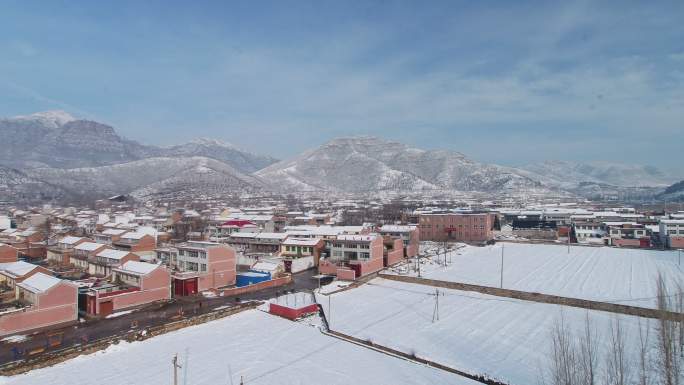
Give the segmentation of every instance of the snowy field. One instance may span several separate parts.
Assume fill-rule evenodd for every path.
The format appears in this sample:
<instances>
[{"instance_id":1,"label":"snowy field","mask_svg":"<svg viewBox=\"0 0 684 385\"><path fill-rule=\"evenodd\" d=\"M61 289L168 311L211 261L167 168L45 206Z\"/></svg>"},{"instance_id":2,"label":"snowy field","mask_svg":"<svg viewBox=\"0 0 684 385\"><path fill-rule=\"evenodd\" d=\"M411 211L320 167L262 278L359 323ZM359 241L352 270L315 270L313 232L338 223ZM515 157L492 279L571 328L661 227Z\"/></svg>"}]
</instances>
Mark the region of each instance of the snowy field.
<instances>
[{"instance_id":1,"label":"snowy field","mask_svg":"<svg viewBox=\"0 0 684 385\"><path fill-rule=\"evenodd\" d=\"M447 261L452 261L447 267L434 261L421 265L421 276L432 279L499 287L502 245L504 249L504 261L503 284L504 288L645 307L655 307L656 277L660 271L670 279L671 285L677 280L684 283L684 267L678 265L678 256L676 252L600 247L571 246L569 254L567 246L531 244L499 243L484 247L466 246L447 255Z\"/></svg>"},{"instance_id":2,"label":"snowy field","mask_svg":"<svg viewBox=\"0 0 684 385\"><path fill-rule=\"evenodd\" d=\"M583 332L587 313L593 327L602 335L601 349L607 348L610 326L617 316L610 313L544 304L484 295L477 293L440 289L439 306L439 320L433 321L435 288L374 278L370 283L355 289L331 295L330 302L331 313L328 307L328 296L319 298L333 330L377 343L476 374L485 374L515 384L537 384L541 369L547 366L551 348L550 331L562 314L567 326L577 335ZM637 317L619 316L621 325L627 336L627 352L636 352L639 337ZM646 319L641 319L645 331ZM656 322L650 321L653 328Z\"/></svg>"},{"instance_id":3,"label":"snowy field","mask_svg":"<svg viewBox=\"0 0 684 385\"><path fill-rule=\"evenodd\" d=\"M142 342L122 343L95 354L79 357L61 364L12 377L0 378L0 384L32 385L45 384L91 385L154 384L166 385L172 383L171 359L177 352L181 366L178 384L239 384L242 375L245 384L453 384L475 385L475 383L461 377L383 354L322 334L315 328L302 323L294 323L254 309L230 317L156 337Z\"/></svg>"}]
</instances>

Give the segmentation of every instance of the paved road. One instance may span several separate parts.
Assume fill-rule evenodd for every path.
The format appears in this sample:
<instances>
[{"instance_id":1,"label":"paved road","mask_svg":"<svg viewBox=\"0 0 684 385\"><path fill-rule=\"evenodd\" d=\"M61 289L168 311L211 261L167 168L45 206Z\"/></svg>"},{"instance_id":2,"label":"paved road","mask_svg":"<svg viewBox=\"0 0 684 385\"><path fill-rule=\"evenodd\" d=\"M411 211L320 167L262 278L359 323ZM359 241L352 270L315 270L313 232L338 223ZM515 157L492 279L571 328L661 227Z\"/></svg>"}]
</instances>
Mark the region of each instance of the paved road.
<instances>
[{"instance_id":1,"label":"paved road","mask_svg":"<svg viewBox=\"0 0 684 385\"><path fill-rule=\"evenodd\" d=\"M270 288L238 296L207 298L201 296L185 297L179 298L167 303L153 305L134 312L109 319L92 320L72 326L41 332L31 335L26 341L18 342L0 342L0 365L30 356L36 356L43 353L29 354L33 352L42 350L46 352L103 338L118 335L130 330L139 330L213 311L217 308L235 305L241 301L252 300L264 300L275 297L287 291L303 292L310 291L318 286L318 279L312 278L316 273L315 269L293 274L294 282L285 286Z\"/></svg>"}]
</instances>

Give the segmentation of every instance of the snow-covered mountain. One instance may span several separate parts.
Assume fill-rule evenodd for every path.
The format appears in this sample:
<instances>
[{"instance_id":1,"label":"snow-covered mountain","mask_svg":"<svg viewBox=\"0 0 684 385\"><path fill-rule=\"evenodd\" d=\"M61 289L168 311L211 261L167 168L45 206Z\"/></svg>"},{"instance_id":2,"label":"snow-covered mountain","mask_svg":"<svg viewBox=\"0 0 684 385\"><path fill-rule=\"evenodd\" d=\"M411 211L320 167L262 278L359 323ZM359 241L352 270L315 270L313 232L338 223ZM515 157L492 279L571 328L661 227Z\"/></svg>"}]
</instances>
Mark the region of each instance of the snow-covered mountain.
<instances>
[{"instance_id":1,"label":"snow-covered mountain","mask_svg":"<svg viewBox=\"0 0 684 385\"><path fill-rule=\"evenodd\" d=\"M18 170L7 167L0 166L0 201L16 202L20 201L29 203L50 201L55 200L60 200L70 196L70 193L61 187L52 185L43 181L33 178Z\"/></svg>"},{"instance_id":2,"label":"snow-covered mountain","mask_svg":"<svg viewBox=\"0 0 684 385\"><path fill-rule=\"evenodd\" d=\"M264 184L258 178L243 174L221 161L204 157L182 157L178 158L158 157L113 165L94 167L67 169L57 168L36 168L24 171L27 177L60 187L67 188L76 196L88 198L98 198L119 194L128 194L144 200L159 196L184 195L191 197L195 194L220 193L227 194L263 190Z\"/></svg>"},{"instance_id":3,"label":"snow-covered mountain","mask_svg":"<svg viewBox=\"0 0 684 385\"><path fill-rule=\"evenodd\" d=\"M678 182L673 184L665 189L657 198L668 201L684 201L684 180Z\"/></svg>"},{"instance_id":4,"label":"snow-covered mountain","mask_svg":"<svg viewBox=\"0 0 684 385\"><path fill-rule=\"evenodd\" d=\"M548 184L561 188L572 189L583 183L604 184L620 187L664 187L672 183L674 179L655 167L649 166L604 162L586 162L582 163L563 161L546 161L541 163L531 164L521 167L531 179L543 180Z\"/></svg>"},{"instance_id":5,"label":"snow-covered mountain","mask_svg":"<svg viewBox=\"0 0 684 385\"><path fill-rule=\"evenodd\" d=\"M229 164L242 172L251 173L256 171L276 162L277 160L269 156L258 155L241 149L231 144L216 139L204 138L198 138L187 143L166 148L162 152L168 156L202 156L220 160Z\"/></svg>"},{"instance_id":6,"label":"snow-covered mountain","mask_svg":"<svg viewBox=\"0 0 684 385\"><path fill-rule=\"evenodd\" d=\"M92 121L78 119L63 111L48 111L39 113L0 120L0 134L4 145L0 147L0 164L19 169L26 169L38 167L72 168L101 166L129 162L154 157L181 157L202 156L216 159L224 162L244 173L250 173L275 162L273 158L253 154L217 140L202 139L171 147L147 146L119 136L112 126Z\"/></svg>"},{"instance_id":7,"label":"snow-covered mountain","mask_svg":"<svg viewBox=\"0 0 684 385\"><path fill-rule=\"evenodd\" d=\"M363 136L335 139L315 149L307 151L291 159L276 163L259 171L255 174L278 190L324 190L350 192L364 192L388 190L407 191L433 190L488 191L516 190L542 187L541 183L518 173L512 168L474 162L458 152L441 150L429 151L410 147L403 144L374 137Z\"/></svg>"}]
</instances>

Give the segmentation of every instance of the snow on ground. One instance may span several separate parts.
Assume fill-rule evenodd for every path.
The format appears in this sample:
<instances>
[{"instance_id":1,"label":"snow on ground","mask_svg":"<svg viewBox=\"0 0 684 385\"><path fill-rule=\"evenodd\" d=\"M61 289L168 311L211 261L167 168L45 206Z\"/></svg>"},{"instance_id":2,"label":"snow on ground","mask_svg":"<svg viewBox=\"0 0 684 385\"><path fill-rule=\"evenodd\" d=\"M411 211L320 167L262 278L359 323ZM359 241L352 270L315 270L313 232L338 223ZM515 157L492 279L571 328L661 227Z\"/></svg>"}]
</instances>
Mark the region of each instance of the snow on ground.
<instances>
[{"instance_id":1,"label":"snow on ground","mask_svg":"<svg viewBox=\"0 0 684 385\"><path fill-rule=\"evenodd\" d=\"M473 385L477 383L455 375L376 352L320 333L316 328L269 315L257 310L249 310L233 316L159 336L142 342L120 343L102 352L76 358L49 368L35 370L23 375L0 378L0 384L25 385L43 384L98 385L117 384L172 384L171 358L177 353L182 367L178 382L196 385L207 384L239 384L242 375L245 384L455 384Z\"/></svg>"},{"instance_id":2,"label":"snow on ground","mask_svg":"<svg viewBox=\"0 0 684 385\"><path fill-rule=\"evenodd\" d=\"M433 314L435 306L434 287L391 281L377 278L358 288L324 297L318 296L332 330L344 333L475 374L484 374L516 384L538 384L540 369L547 366L551 344L550 337L552 326L563 316L564 322L577 335L584 331L585 319L588 313L591 324L603 335L601 346L606 349L611 322L618 316L611 313L517 300L461 291L440 289L439 306L439 319L433 323ZM627 352L635 353L639 334L637 317L619 316L621 326L628 337Z\"/></svg>"},{"instance_id":3,"label":"snow on ground","mask_svg":"<svg viewBox=\"0 0 684 385\"><path fill-rule=\"evenodd\" d=\"M677 280L684 282L684 267L678 265L677 252L601 247L571 246L568 254L568 246L539 244L498 243L487 247L466 246L450 253L446 259L452 261L446 268L433 257L432 262L421 264L421 276L432 279L499 287L502 246L504 250L504 263L503 284L504 288L645 307L655 307L656 279L659 271L669 277L671 285ZM395 271L402 275L401 267L396 267ZM441 261L445 260L442 253Z\"/></svg>"},{"instance_id":4,"label":"snow on ground","mask_svg":"<svg viewBox=\"0 0 684 385\"><path fill-rule=\"evenodd\" d=\"M335 280L328 284L321 287L319 293L326 294L328 294L345 288L352 284L354 282L348 281L339 280Z\"/></svg>"},{"instance_id":5,"label":"snow on ground","mask_svg":"<svg viewBox=\"0 0 684 385\"><path fill-rule=\"evenodd\" d=\"M107 319L115 318L132 313L135 310L125 310L127 311L122 311L113 313L106 316Z\"/></svg>"},{"instance_id":6,"label":"snow on ground","mask_svg":"<svg viewBox=\"0 0 684 385\"><path fill-rule=\"evenodd\" d=\"M31 337L24 335L11 335L13 336L8 336L1 339L0 338L0 342L15 343L23 342L29 339Z\"/></svg>"}]
</instances>

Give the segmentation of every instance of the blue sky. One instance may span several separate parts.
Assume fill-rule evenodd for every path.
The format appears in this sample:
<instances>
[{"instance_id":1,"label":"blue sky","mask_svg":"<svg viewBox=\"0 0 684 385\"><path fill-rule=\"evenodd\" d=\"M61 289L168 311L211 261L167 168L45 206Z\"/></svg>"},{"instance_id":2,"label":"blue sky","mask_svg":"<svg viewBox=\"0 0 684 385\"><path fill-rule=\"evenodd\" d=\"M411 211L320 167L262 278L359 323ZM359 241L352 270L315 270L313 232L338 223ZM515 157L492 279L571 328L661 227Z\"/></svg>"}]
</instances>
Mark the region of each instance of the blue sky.
<instances>
[{"instance_id":1,"label":"blue sky","mask_svg":"<svg viewBox=\"0 0 684 385\"><path fill-rule=\"evenodd\" d=\"M12 116L50 109L63 109L75 115L111 124L124 136L149 144L175 144L200 136L220 138L250 150L284 158L338 136L368 134L394 139L420 147L454 149L482 161L516 165L545 159L606 160L645 163L673 170L673 159L681 159L684 131L684 1L643 2L611 1L600 2L458 1L437 2L341 1L284 2L176 1L59 2L3 1L0 7L0 116Z\"/></svg>"}]
</instances>

